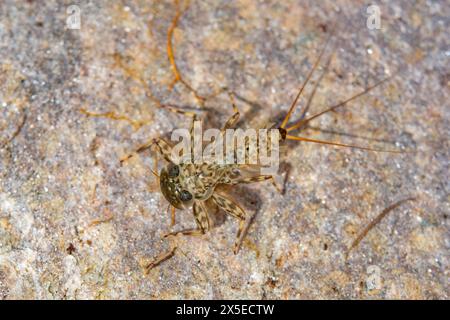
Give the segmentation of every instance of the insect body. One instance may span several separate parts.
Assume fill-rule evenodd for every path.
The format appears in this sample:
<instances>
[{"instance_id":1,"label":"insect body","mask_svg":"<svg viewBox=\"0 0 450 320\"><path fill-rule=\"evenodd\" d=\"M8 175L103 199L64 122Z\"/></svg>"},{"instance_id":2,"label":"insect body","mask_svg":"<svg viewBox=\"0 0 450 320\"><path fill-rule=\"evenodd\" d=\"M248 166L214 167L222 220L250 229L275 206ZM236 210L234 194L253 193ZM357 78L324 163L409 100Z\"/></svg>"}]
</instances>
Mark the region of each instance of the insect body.
<instances>
[{"instance_id":1,"label":"insect body","mask_svg":"<svg viewBox=\"0 0 450 320\"><path fill-rule=\"evenodd\" d=\"M181 234L193 235L206 233L212 226L208 210L212 203L240 222L234 246L234 253L238 252L244 236L245 223L247 219L247 215L240 205L233 200L229 195L219 190L220 185L233 185L244 184L269 180L275 185L273 176L256 174L250 175L242 174L248 169L248 165L234 164L204 163L175 163L171 157L172 146L162 138L158 138L137 149L137 153L152 147L169 163L158 174L156 169L151 171L158 178L161 192L172 207L172 224L174 224L174 209L191 209L198 229L190 230L184 230L170 233L165 236ZM306 117L310 103L320 81L316 82L313 92L304 108L301 116L296 122L289 124L292 115L300 97L312 75L318 66L328 44L330 36L323 47L318 57L306 77L281 124L272 128L278 130L280 144L290 140L343 147L347 147L373 151L378 151L400 153L396 150L384 150L315 139L294 135L293 131L300 131L311 121L327 113L335 110L362 96L387 81L391 76L381 80L348 98L313 115ZM177 14L168 33L168 50L169 60L176 77L176 81L179 81L192 91L196 97L201 97L182 79L176 66L173 54L172 39L173 30L180 16L180 9L177 5ZM239 112L232 99L233 113L221 130L222 136L226 129L234 127L240 116ZM174 254L177 247L173 246L169 252L163 254L148 265L147 269L151 269ZM170 106L166 106L158 103L158 107L166 107L168 110L192 116L194 122L197 115ZM110 118L121 119L117 116L105 115ZM324 69L324 73L331 60L331 56ZM139 83L146 83L141 79ZM205 102L204 98L198 100ZM157 161L154 165L157 169Z\"/></svg>"},{"instance_id":2,"label":"insect body","mask_svg":"<svg viewBox=\"0 0 450 320\"><path fill-rule=\"evenodd\" d=\"M234 185L261 181L273 179L271 175L259 175L248 177L242 177L241 172L245 170L249 165L204 163L199 164L191 163L185 163L175 164L171 158L171 147L164 139L157 139L152 142L157 147L157 151L169 162L168 166L162 169L159 175L160 189L165 198L174 208L181 209L192 207L194 216L198 229L196 230L189 230L172 233L169 235L173 235L181 233L186 234L193 234L204 233L210 229L211 224L207 208L209 207L207 202L211 202L216 205L234 218L238 219L240 223L236 241L234 247L234 253L238 252L242 238L242 232L245 225L246 215L245 211L233 200L228 196L217 191L217 186L222 185ZM238 118L235 114L232 118L234 123ZM232 124L228 121L228 125Z\"/></svg>"},{"instance_id":3,"label":"insect body","mask_svg":"<svg viewBox=\"0 0 450 320\"><path fill-rule=\"evenodd\" d=\"M243 208L228 195L218 191L218 187L222 185L233 185L244 184L269 180L276 186L273 176L269 175L259 175L245 176L241 173L246 171L249 165L245 164L189 163L175 163L172 158L172 146L162 138L156 138L150 143L139 148L137 152L153 147L169 164L158 173L153 169L153 174L158 178L161 191L165 198L173 208L172 223L174 223L174 209L191 209L198 229L185 230L168 233L165 237L181 234L190 235L197 235L206 233L212 226L208 211L212 203L240 222L234 245L234 254L238 252L244 236L245 223L247 216ZM323 49L316 62L307 76L283 121L279 126L272 127L278 130L278 137L280 144L290 140L361 149L365 150L397 153L401 151L385 150L314 139L295 135L291 133L302 128L308 123L324 114L335 110L346 105L351 101L363 95L384 83L388 78L379 81L351 97L306 118L302 117L292 124L288 125L299 98L313 72L317 67L324 51ZM239 112L232 99L234 114L230 117L221 130L222 136L227 128L228 129L234 126L239 118ZM148 265L148 270L154 267L174 254L176 247L174 246L170 251L162 255ZM191 128L192 135L196 115L179 110L172 110L181 113L186 113L194 118Z\"/></svg>"},{"instance_id":4,"label":"insect body","mask_svg":"<svg viewBox=\"0 0 450 320\"><path fill-rule=\"evenodd\" d=\"M174 208L181 209L192 207L193 213L198 229L173 232L166 235L189 234L203 234L211 228L207 202L211 201L225 212L239 221L239 227L234 246L234 254L238 252L244 236L243 232L247 216L242 207L228 196L217 191L217 187L221 185L235 185L270 180L276 186L273 176L269 175L256 175L244 177L241 173L247 169L248 164L225 164L203 163L199 164L187 163L175 164L171 158L172 147L163 139L155 139L152 143L156 149L169 163L167 167L163 168L158 176L160 184L160 189L165 198ZM291 135L290 133L302 127L307 123L325 113L336 109L344 105L380 85L387 79L384 79L367 88L361 92L323 111L305 119L301 119L292 125L287 125L297 103L298 95L292 104L290 109L280 126L276 127L279 133L278 137L281 143L287 140L303 141L335 146L355 148L372 151L394 152L398 151L376 149L332 142ZM226 123L221 132L224 133L225 129L232 127L239 120L239 112L232 101L234 113ZM150 265L151 268L172 255L165 254ZM310 74L301 87L299 93L303 91L309 77L318 63L320 56ZM172 248L172 254L176 248Z\"/></svg>"}]
</instances>

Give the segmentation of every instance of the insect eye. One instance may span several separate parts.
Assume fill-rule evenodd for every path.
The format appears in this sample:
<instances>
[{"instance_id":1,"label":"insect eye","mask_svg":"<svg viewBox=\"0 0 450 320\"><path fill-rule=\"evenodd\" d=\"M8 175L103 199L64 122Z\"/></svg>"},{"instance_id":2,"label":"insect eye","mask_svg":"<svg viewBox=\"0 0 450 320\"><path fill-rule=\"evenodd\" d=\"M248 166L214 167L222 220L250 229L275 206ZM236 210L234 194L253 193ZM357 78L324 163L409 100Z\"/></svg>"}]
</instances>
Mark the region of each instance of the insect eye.
<instances>
[{"instance_id":1,"label":"insect eye","mask_svg":"<svg viewBox=\"0 0 450 320\"><path fill-rule=\"evenodd\" d=\"M177 165L171 165L168 169L168 174L169 176L174 178L178 176L179 174L179 166Z\"/></svg>"},{"instance_id":2,"label":"insect eye","mask_svg":"<svg viewBox=\"0 0 450 320\"><path fill-rule=\"evenodd\" d=\"M184 202L186 202L192 200L192 194L186 190L182 190L180 193L180 200Z\"/></svg>"}]
</instances>

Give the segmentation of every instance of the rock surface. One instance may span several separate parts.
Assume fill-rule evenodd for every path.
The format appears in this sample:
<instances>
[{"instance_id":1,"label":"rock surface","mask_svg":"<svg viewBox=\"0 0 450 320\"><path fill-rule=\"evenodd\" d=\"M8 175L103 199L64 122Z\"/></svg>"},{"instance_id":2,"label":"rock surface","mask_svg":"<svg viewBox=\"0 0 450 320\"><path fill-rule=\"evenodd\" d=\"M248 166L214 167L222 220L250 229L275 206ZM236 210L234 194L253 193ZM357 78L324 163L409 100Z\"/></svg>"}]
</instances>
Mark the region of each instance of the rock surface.
<instances>
[{"instance_id":1,"label":"rock surface","mask_svg":"<svg viewBox=\"0 0 450 320\"><path fill-rule=\"evenodd\" d=\"M285 194L278 193L269 182L239 187L232 192L253 219L240 254L231 253L238 222L219 213L218 225L203 237L176 237L177 255L145 274L143 266L170 246L161 236L164 232L195 226L191 211L177 211L176 225L171 229L167 203L159 192L149 168L153 165L151 154L147 151L121 165L119 160L140 145L177 128L190 126L187 118L158 108L158 102L192 108L200 103L181 81L170 88L175 78L166 53L167 32L177 11L174 1L79 1L81 27L74 30L74 12L60 1L4 1L0 3L0 261L0 299L60 299L273 298L278 299L321 298L364 298L449 299L450 216L450 174L449 42L448 33L450 9L447 1L384 1L379 5L381 29L367 28L368 10L363 1L192 1L174 29L173 38L176 62L184 80L202 96L209 96L200 112L207 127L219 127L233 112L227 94L212 95L223 86L235 91L243 128L281 120L332 30L336 30L321 65L335 52L329 68L318 88L309 113L316 113L398 70L393 79L347 106L313 121L305 136L376 147L416 151L402 154L378 153L306 143L292 143L285 149L280 174L286 177ZM389 205L409 197L416 197L388 213L345 258L347 250L364 227ZM88 117L82 110L97 114L108 113L110 117ZM307 98L313 89L311 84L304 93ZM311 82L319 81L320 68Z\"/></svg>"}]
</instances>

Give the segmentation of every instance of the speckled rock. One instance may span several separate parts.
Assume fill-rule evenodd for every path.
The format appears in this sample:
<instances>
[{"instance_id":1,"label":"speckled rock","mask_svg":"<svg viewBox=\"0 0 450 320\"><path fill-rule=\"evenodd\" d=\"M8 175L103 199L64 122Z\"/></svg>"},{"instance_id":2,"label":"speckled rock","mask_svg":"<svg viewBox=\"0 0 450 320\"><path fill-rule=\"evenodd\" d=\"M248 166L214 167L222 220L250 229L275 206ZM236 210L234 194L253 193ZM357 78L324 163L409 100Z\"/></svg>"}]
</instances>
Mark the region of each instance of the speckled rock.
<instances>
[{"instance_id":1,"label":"speckled rock","mask_svg":"<svg viewBox=\"0 0 450 320\"><path fill-rule=\"evenodd\" d=\"M377 153L305 143L292 143L284 150L280 176L285 179L285 194L280 194L268 183L240 187L231 192L253 218L240 254L231 253L238 223L218 212L217 225L204 237L176 237L177 255L145 274L143 266L170 246L161 234L196 225L190 211L178 211L176 225L171 227L167 204L159 192L149 168L153 165L150 152L145 152L121 165L119 160L145 142L190 124L187 118L157 107L160 102L199 110L199 101L181 82L175 83L166 48L168 30L177 11L173 1L79 1L80 29L70 29L74 11L67 11L72 2L7 0L0 3L0 243L0 299L69 299L264 298L287 299L362 298L449 299L450 191L449 24L450 8L447 1L380 1L381 29L368 29L365 1L192 1L173 32L176 63L185 81L207 98L200 113L207 127L219 127L232 112L227 94L214 95L223 86L236 92L242 127L257 126L282 119L331 30L337 30L321 64L334 52L330 65L317 90L309 115L360 91L381 78L399 71L389 82L343 108L314 120L303 135L354 144L416 151L402 154ZM346 257L347 250L362 229L387 206L407 197L417 197L387 214ZM109 113L110 117L89 117L82 110L97 114ZM304 93L307 98L313 89L311 84ZM319 81L320 67L312 83Z\"/></svg>"}]
</instances>

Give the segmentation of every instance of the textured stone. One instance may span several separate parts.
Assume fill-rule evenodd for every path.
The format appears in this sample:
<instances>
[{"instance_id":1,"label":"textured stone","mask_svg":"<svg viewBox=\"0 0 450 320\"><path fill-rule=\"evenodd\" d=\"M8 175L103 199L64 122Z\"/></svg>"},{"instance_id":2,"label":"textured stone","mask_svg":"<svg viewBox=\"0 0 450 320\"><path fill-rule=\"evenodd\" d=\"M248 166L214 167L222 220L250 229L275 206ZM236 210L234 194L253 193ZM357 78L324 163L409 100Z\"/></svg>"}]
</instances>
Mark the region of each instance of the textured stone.
<instances>
[{"instance_id":1,"label":"textured stone","mask_svg":"<svg viewBox=\"0 0 450 320\"><path fill-rule=\"evenodd\" d=\"M158 191L149 168L153 164L150 153L143 153L121 166L119 160L140 145L175 128L189 126L188 118L157 108L157 101L196 108L199 101L179 82L170 90L174 78L166 53L167 32L176 11L173 1L80 1L81 29L72 31L66 27L67 7L60 1L5 1L0 2L0 299L89 298L165 299L170 298L366 298L449 299L449 158L450 109L449 104L449 42L447 33L450 10L447 1L384 1L381 5L381 30L368 30L366 7L361 1L192 1L173 33L176 61L184 79L202 95L209 96L225 85L237 93L242 126L260 126L282 118L331 30L336 29L334 57L312 103L311 114L352 95L389 74L401 70L390 82L341 109L315 120L304 134L313 137L376 147L408 149L417 152L400 154L377 153L294 142L284 151L284 168L290 167L284 194L280 194L268 183L238 187L232 194L254 218L240 254L231 253L237 227L236 221L219 214L218 225L204 237L176 238L179 250L175 256L144 275L143 265L169 247L160 237L171 228L166 202ZM207 99L202 116L207 127L219 127L232 112L228 96L223 94ZM418 197L389 213L346 258L346 251L359 232L387 206L410 196ZM177 211L176 230L196 225L190 211ZM111 112L129 117L134 122L86 116L81 109L96 113ZM323 60L323 66L332 51L331 45Z\"/></svg>"}]
</instances>

